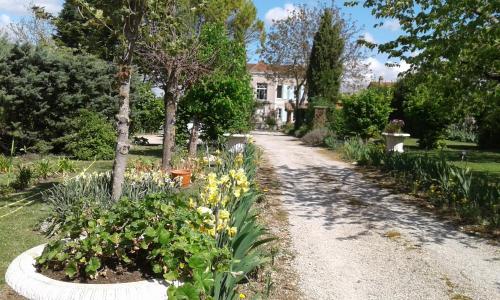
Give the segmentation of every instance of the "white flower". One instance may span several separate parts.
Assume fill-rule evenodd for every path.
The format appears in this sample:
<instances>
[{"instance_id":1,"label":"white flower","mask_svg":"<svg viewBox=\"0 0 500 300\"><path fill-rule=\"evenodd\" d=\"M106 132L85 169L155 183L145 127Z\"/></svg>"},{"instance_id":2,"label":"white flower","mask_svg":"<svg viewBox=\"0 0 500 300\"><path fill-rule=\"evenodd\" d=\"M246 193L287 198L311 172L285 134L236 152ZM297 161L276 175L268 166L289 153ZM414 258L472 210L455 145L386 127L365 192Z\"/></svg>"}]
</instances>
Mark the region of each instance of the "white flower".
<instances>
[{"instance_id":1,"label":"white flower","mask_svg":"<svg viewBox=\"0 0 500 300\"><path fill-rule=\"evenodd\" d=\"M206 207L199 207L198 206L197 211L200 215L208 214L212 214L213 213L211 209Z\"/></svg>"}]
</instances>

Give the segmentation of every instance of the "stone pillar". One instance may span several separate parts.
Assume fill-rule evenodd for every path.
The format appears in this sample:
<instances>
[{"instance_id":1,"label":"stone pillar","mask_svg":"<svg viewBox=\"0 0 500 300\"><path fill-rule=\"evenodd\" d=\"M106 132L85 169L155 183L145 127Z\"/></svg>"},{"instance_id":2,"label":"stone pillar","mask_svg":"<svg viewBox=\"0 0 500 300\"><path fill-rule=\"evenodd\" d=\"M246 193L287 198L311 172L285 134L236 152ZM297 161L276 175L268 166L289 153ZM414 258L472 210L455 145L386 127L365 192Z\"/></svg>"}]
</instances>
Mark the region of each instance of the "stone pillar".
<instances>
[{"instance_id":1,"label":"stone pillar","mask_svg":"<svg viewBox=\"0 0 500 300\"><path fill-rule=\"evenodd\" d=\"M326 126L327 118L327 113L328 107L326 106L315 106L314 109L314 117L313 124L314 128L321 128Z\"/></svg>"}]
</instances>

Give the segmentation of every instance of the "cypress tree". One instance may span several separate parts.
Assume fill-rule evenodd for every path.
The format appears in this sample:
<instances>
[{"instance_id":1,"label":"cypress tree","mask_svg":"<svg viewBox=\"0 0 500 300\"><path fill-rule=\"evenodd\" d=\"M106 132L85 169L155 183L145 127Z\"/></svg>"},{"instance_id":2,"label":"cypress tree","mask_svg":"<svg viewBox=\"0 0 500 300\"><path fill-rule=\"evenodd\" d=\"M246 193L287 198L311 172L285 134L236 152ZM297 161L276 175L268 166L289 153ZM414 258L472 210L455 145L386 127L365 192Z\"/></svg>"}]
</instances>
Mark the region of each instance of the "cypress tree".
<instances>
[{"instance_id":1,"label":"cypress tree","mask_svg":"<svg viewBox=\"0 0 500 300\"><path fill-rule=\"evenodd\" d=\"M342 63L342 56L344 49L345 41L342 35L342 24L340 19L334 20L334 13L330 10L326 8L321 20L319 29L315 36L311 54L310 63L307 71L308 97L312 102L315 99L323 99L333 104L337 102L339 93L343 68Z\"/></svg>"}]
</instances>

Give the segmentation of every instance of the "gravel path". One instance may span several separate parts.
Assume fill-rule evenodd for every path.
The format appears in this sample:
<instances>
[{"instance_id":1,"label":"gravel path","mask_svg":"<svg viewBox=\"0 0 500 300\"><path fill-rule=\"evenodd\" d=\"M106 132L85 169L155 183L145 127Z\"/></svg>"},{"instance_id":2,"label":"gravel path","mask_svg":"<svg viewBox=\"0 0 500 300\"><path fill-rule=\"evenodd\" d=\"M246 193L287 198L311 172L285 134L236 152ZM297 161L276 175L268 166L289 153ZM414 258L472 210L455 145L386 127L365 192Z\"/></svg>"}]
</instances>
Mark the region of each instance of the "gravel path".
<instances>
[{"instance_id":1,"label":"gravel path","mask_svg":"<svg viewBox=\"0 0 500 300\"><path fill-rule=\"evenodd\" d=\"M396 195L365 181L347 164L329 158L320 149L304 146L297 139L282 135L262 135L255 133L256 144L263 148L268 159L274 166L283 185L282 197L283 205L289 213L290 230L294 249L297 254L295 262L300 278L300 286L308 299L500 299L500 248L484 240L461 233L410 204L403 202L405 195Z\"/></svg>"}]
</instances>

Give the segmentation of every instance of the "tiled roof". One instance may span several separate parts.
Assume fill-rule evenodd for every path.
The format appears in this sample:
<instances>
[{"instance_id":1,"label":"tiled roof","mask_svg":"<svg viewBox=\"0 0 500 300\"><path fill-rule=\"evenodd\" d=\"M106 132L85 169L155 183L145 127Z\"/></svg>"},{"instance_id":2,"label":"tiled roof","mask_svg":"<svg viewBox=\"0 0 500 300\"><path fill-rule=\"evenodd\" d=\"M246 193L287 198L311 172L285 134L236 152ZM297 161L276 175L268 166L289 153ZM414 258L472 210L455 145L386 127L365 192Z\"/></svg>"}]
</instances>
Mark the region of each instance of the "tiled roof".
<instances>
[{"instance_id":1,"label":"tiled roof","mask_svg":"<svg viewBox=\"0 0 500 300\"><path fill-rule=\"evenodd\" d=\"M277 65L270 65L261 61L256 64L247 64L247 68L250 73L280 73L288 71L287 66Z\"/></svg>"}]
</instances>

